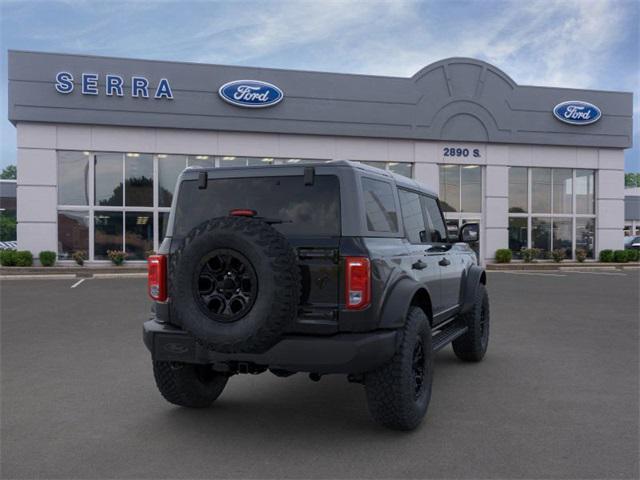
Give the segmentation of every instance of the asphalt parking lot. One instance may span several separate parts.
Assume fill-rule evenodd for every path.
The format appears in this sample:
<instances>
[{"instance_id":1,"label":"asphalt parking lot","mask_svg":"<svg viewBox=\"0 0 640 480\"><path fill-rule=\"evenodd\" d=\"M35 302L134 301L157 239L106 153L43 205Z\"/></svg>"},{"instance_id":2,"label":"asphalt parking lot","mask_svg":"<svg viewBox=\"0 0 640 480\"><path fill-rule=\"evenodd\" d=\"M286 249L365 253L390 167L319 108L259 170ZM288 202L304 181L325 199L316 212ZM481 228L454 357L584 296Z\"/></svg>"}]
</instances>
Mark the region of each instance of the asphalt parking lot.
<instances>
[{"instance_id":1,"label":"asphalt parking lot","mask_svg":"<svg viewBox=\"0 0 640 480\"><path fill-rule=\"evenodd\" d=\"M482 364L464 364L456 360L449 347L438 354L430 413L421 428L409 434L383 430L369 420L362 388L336 375L314 383L301 374L283 380L269 374L233 377L217 403L210 410L186 410L169 405L160 397L153 382L149 356L141 341L141 324L148 314L144 279L92 279L70 288L76 280L14 280L1 282L1 478L508 478L638 478L639 416L639 271L584 273L575 272L489 273L493 328L488 355Z\"/></svg>"}]
</instances>

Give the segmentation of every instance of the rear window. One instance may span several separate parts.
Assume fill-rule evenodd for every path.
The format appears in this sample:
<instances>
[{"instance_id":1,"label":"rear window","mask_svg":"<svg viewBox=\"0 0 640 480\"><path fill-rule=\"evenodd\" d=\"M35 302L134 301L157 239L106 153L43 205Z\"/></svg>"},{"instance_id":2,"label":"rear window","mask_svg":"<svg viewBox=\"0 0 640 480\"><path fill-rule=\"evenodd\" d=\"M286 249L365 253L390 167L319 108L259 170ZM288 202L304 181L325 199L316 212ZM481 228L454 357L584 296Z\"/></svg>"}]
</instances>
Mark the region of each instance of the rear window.
<instances>
[{"instance_id":1,"label":"rear window","mask_svg":"<svg viewBox=\"0 0 640 480\"><path fill-rule=\"evenodd\" d=\"M173 236L184 237L193 228L201 223L216 217L228 216L230 211L236 209L249 209L257 211L257 216L282 221L282 223L276 223L272 226L286 236L340 236L340 191L338 178L333 175L316 175L313 185L305 185L303 176L209 179L207 189L198 189L198 181L185 181L181 184L175 214Z\"/></svg>"}]
</instances>

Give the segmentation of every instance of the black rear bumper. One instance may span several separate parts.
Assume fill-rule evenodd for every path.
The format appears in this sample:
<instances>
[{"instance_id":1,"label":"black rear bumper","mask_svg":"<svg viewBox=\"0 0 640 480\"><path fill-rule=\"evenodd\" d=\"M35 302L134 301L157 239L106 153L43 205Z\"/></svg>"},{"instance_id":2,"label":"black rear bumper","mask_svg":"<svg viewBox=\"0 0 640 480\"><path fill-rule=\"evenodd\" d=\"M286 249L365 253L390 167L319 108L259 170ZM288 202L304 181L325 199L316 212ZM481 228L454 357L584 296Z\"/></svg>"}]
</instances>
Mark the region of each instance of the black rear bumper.
<instances>
[{"instance_id":1,"label":"black rear bumper","mask_svg":"<svg viewBox=\"0 0 640 480\"><path fill-rule=\"evenodd\" d=\"M300 336L288 335L266 352L259 354L238 353L230 354L211 351L198 344L190 334L173 326L151 320L144 323L143 330L144 343L150 351L154 360L163 361L208 364L223 363L242 363L297 372L332 373L362 373L374 370L388 362L396 351L396 331L389 330L366 333L346 333L329 336Z\"/></svg>"}]
</instances>

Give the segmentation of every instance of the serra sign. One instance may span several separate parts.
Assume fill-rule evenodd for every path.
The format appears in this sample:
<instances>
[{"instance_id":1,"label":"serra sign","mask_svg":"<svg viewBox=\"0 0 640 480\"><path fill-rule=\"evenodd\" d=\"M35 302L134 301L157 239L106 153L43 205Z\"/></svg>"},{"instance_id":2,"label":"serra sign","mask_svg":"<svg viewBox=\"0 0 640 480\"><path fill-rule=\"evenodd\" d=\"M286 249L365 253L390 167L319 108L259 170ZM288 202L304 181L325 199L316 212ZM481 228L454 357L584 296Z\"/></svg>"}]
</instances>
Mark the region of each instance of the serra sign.
<instances>
[{"instance_id":1,"label":"serra sign","mask_svg":"<svg viewBox=\"0 0 640 480\"><path fill-rule=\"evenodd\" d=\"M173 99L173 94L169 81L165 78L161 78L154 90L150 88L150 82L146 77L140 76L132 76L130 86L130 96L136 98L149 98L151 92L154 99ZM104 82L104 93L108 96L124 96L125 84L123 77L113 74L106 74ZM94 73L82 73L80 80L80 87L82 95L99 95L99 75ZM62 94L69 94L73 92L75 88L74 77L70 72L63 71L56 74L55 90Z\"/></svg>"}]
</instances>

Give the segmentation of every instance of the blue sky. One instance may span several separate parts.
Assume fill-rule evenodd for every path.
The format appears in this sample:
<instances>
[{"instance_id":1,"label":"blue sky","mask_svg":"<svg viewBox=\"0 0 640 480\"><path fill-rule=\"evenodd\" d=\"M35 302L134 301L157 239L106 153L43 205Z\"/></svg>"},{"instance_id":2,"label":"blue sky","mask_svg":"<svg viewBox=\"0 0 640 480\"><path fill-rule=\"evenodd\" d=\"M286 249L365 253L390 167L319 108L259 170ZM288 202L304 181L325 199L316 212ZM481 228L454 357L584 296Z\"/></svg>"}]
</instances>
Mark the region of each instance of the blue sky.
<instances>
[{"instance_id":1,"label":"blue sky","mask_svg":"<svg viewBox=\"0 0 640 480\"><path fill-rule=\"evenodd\" d=\"M0 39L2 51L0 68L1 124L0 166L15 163L15 129L7 120L7 78L6 49L19 49L141 58L401 76L410 76L422 67L440 59L453 56L475 57L495 64L520 84L634 91L634 148L626 152L626 170L640 171L640 51L640 2L636 0L566 0L380 1L325 0L321 1L128 1L51 0L27 1L0 0Z\"/></svg>"}]
</instances>

